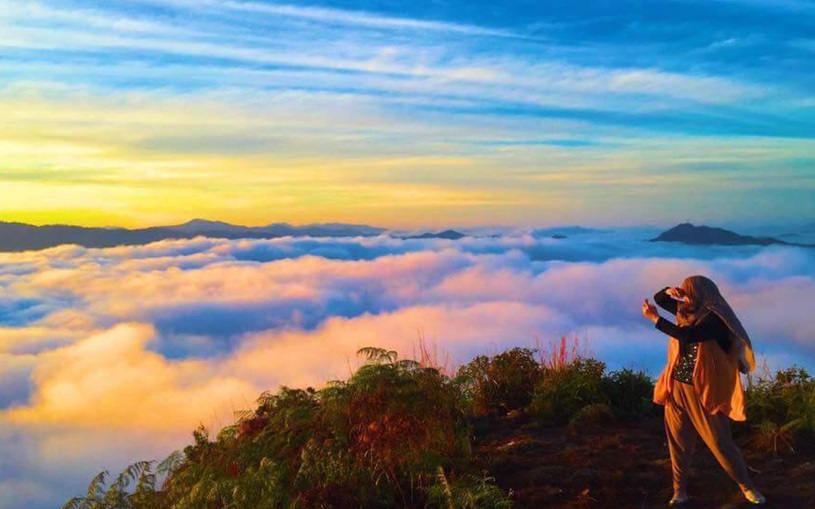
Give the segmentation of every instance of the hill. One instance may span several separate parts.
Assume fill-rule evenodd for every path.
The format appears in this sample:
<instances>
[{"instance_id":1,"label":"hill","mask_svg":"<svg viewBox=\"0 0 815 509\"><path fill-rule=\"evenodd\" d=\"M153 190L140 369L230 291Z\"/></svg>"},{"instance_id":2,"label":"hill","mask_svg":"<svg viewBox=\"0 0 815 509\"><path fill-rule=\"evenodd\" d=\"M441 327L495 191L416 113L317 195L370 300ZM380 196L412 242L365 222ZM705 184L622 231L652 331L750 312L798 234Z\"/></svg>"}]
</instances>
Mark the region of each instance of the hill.
<instances>
[{"instance_id":1,"label":"hill","mask_svg":"<svg viewBox=\"0 0 815 509\"><path fill-rule=\"evenodd\" d=\"M650 402L654 381L643 373L625 369L607 374L603 363L594 359L567 356L563 340L559 355L545 356L534 350L516 348L492 357L478 356L451 377L424 355L421 362L397 359L397 353L369 347L360 351L369 361L346 381L330 382L323 390L282 388L276 393L263 393L255 410L239 413L236 422L213 437L203 427L193 432L194 442L161 463L137 462L109 482L104 472L92 480L86 495L68 501L63 509L155 509L436 508L440 509L637 508L664 507L671 494L671 473L660 408ZM734 424L734 434L770 507L796 509L815 508L815 380L803 369L791 368L753 382L746 395L749 423ZM691 479L692 507L748 507L736 488L700 443Z\"/></svg>"},{"instance_id":2,"label":"hill","mask_svg":"<svg viewBox=\"0 0 815 509\"><path fill-rule=\"evenodd\" d=\"M744 245L759 245L763 246L774 245L789 245L807 247L813 247L808 245L791 243L770 237L755 237L742 235L725 229L705 226L696 226L690 223L682 223L662 233L649 241L654 242L676 242L691 245L725 245L729 246Z\"/></svg>"},{"instance_id":3,"label":"hill","mask_svg":"<svg viewBox=\"0 0 815 509\"><path fill-rule=\"evenodd\" d=\"M356 225L335 223L294 226L284 223L273 223L267 226L253 227L234 225L228 223L196 219L180 225L153 227L139 229L84 227L68 225L51 225L37 226L20 223L0 222L0 251L19 251L43 249L64 244L74 244L91 248L100 248L124 245L139 245L169 239L188 239L200 236L231 239L244 238L255 238L262 239L292 236L333 237L374 236L384 233L384 229L363 225Z\"/></svg>"},{"instance_id":4,"label":"hill","mask_svg":"<svg viewBox=\"0 0 815 509\"><path fill-rule=\"evenodd\" d=\"M462 238L466 237L466 235L462 233L455 230L447 230L439 232L428 232L417 235L401 237L404 239L437 239L458 240Z\"/></svg>"}]
</instances>

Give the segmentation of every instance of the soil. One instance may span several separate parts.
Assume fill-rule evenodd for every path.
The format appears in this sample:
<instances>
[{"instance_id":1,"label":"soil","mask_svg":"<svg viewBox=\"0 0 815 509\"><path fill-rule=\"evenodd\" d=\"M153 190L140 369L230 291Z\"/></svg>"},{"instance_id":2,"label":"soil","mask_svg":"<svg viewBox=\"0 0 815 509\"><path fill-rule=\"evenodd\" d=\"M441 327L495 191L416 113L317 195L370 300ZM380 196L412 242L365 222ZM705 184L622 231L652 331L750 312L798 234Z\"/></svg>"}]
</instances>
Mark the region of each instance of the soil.
<instances>
[{"instance_id":1,"label":"soil","mask_svg":"<svg viewBox=\"0 0 815 509\"><path fill-rule=\"evenodd\" d=\"M496 418L485 418L475 423L476 454L481 465L502 489L511 490L515 509L563 508L665 508L671 496L671 467L662 418L656 417L627 422L612 422L575 432L565 428L540 428L523 414ZM766 508L793 509L815 509L815 443L795 450L760 451L750 446L746 437L737 440L757 486L767 498ZM746 501L736 485L726 474L700 439L697 445L689 486L690 503L681 507L690 509L713 508L730 509L756 507Z\"/></svg>"}]
</instances>

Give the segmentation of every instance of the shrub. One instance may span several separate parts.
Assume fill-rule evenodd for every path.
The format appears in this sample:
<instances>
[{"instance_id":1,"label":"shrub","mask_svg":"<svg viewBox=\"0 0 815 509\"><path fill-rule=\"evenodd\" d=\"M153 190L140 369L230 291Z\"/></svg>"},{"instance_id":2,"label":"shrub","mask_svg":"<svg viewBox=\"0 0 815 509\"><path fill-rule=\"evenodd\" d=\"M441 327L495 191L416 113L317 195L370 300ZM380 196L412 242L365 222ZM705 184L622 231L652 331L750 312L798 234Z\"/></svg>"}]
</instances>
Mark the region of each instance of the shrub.
<instances>
[{"instance_id":1,"label":"shrub","mask_svg":"<svg viewBox=\"0 0 815 509\"><path fill-rule=\"evenodd\" d=\"M263 393L254 411L241 413L236 423L223 429L213 441L203 426L193 433L194 443L166 462L166 480L157 490L151 463L140 463L126 471L110 486L105 486L106 473L93 480L87 496L73 499L64 507L74 509L274 509L427 507L440 468L463 473L451 481L452 490L469 500L488 501L502 493L494 485L467 481L473 467L463 398L454 382L434 368L425 368L415 361L397 360L395 352L371 348L360 350L369 360L346 382L333 382L322 390L281 388L277 394ZM136 484L136 490L130 495L126 488Z\"/></svg>"},{"instance_id":2,"label":"shrub","mask_svg":"<svg viewBox=\"0 0 815 509\"><path fill-rule=\"evenodd\" d=\"M575 434L602 427L604 425L614 422L615 418L613 411L609 405L602 403L593 403L580 408L570 419L568 425L568 432Z\"/></svg>"},{"instance_id":3,"label":"shrub","mask_svg":"<svg viewBox=\"0 0 815 509\"><path fill-rule=\"evenodd\" d=\"M815 436L815 380L804 369L795 366L777 372L773 379L761 379L749 386L746 392L746 409L749 427L740 431L749 433L752 445L759 449L776 452L783 450L795 451L799 444L811 444Z\"/></svg>"},{"instance_id":4,"label":"shrub","mask_svg":"<svg viewBox=\"0 0 815 509\"><path fill-rule=\"evenodd\" d=\"M354 477L355 489L370 492L370 497L361 506L374 507L386 500L403 505L404 501L421 496L421 490L428 488L437 467L457 465L469 457L469 440L462 399L452 381L433 368L423 368L415 361L383 362L375 361L359 369L346 384L339 385L323 397L325 415L335 446L348 451L354 470L362 471L365 475Z\"/></svg>"},{"instance_id":5,"label":"shrub","mask_svg":"<svg viewBox=\"0 0 815 509\"><path fill-rule=\"evenodd\" d=\"M602 382L602 388L615 412L621 417L637 417L654 415L654 406L652 402L654 387L654 382L648 375L641 371L636 372L627 368L612 372L604 376Z\"/></svg>"},{"instance_id":6,"label":"shrub","mask_svg":"<svg viewBox=\"0 0 815 509\"><path fill-rule=\"evenodd\" d=\"M501 415L513 410L521 410L527 407L531 401L534 388L541 376L541 369L535 358L535 350L523 348L514 348L491 358L480 356L458 370L456 381L465 397L471 405L472 412L479 415Z\"/></svg>"},{"instance_id":7,"label":"shrub","mask_svg":"<svg viewBox=\"0 0 815 509\"><path fill-rule=\"evenodd\" d=\"M592 403L607 403L608 399L603 392L602 387L603 373L605 369L605 364L597 360L584 358L578 358L561 367L544 369L541 380L535 388L529 409L539 423L549 425L561 425L567 423L572 416L581 408Z\"/></svg>"}]
</instances>

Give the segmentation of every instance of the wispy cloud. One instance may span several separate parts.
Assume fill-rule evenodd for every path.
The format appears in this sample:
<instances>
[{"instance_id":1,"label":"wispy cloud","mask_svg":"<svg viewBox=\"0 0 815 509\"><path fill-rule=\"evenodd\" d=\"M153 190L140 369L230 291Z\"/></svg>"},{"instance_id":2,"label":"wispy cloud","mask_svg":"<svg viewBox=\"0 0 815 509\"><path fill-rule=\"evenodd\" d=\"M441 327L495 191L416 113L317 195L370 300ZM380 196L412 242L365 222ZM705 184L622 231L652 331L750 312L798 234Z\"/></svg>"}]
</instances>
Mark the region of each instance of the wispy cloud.
<instances>
[{"instance_id":1,"label":"wispy cloud","mask_svg":"<svg viewBox=\"0 0 815 509\"><path fill-rule=\"evenodd\" d=\"M429 11L415 4L399 10L360 4L343 9L323 5L250 1L134 1L110 4L86 0L3 2L0 23L0 108L13 127L0 128L0 145L11 154L0 163L4 194L40 196L73 221L90 216L80 205L114 194L123 205L90 215L99 221L139 224L160 222L196 205L216 216L253 224L282 209L289 221L321 219L406 225L395 218L418 222L421 211L438 204L469 204L472 210L440 215L471 223L557 214L563 188L528 187L530 182L552 181L554 175L573 174L576 183L592 179L601 151L614 164L608 167L619 175L620 195L608 198L614 211L630 209L629 195L638 195L646 209L665 201L681 211L676 189L655 190L649 199L640 187L646 167L659 174L689 167L679 158L686 146L714 144L738 156L709 154L701 163L731 175L724 162L749 161L754 152L741 143L747 139L766 149L761 159L780 174L793 174L800 150L776 151L770 145L789 147L794 138L811 150L815 128L807 83L806 34L793 27L783 36L772 30L737 27L717 9L699 19L692 4L677 3L675 15L685 24L667 24L648 9L634 13L624 9L606 22L563 5L554 10L520 10L511 2L489 17L482 10L444 4ZM35 220L31 206L18 201L0 205L10 219ZM789 198L768 200L761 213L779 216ZM168 182L187 185L188 192L173 201L165 190ZM579 222L598 215L565 210L560 217ZM263 196L275 197L264 206L256 189L271 182L277 187ZM457 171L437 171L440 161L460 161ZM716 42L749 40L753 43L710 49ZM526 38L534 26L544 26L545 38ZM77 187L73 193L58 193L57 181ZM146 210L138 203L166 203L164 210ZM651 151L650 142L680 150ZM351 183L362 191L355 201L349 197ZM574 199L592 203L596 196L581 193ZM559 144L522 143L532 140L561 140ZM757 208L733 203L745 215ZM410 208L410 195L421 198ZM763 179L779 181L766 171ZM802 187L789 187L791 197Z\"/></svg>"}]
</instances>

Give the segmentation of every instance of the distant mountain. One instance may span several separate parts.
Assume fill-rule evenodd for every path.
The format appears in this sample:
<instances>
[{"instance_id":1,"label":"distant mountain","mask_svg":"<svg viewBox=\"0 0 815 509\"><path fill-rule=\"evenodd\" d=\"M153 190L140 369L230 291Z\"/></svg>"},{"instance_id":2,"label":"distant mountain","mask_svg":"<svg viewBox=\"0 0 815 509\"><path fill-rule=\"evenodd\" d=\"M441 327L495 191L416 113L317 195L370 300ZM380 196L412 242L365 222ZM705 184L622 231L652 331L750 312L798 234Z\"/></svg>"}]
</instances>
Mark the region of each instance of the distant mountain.
<instances>
[{"instance_id":1,"label":"distant mountain","mask_svg":"<svg viewBox=\"0 0 815 509\"><path fill-rule=\"evenodd\" d=\"M230 224L223 222L196 219L180 225L138 229L85 227L66 225L53 225L37 226L20 223L0 222L0 251L18 251L44 249L64 244L75 244L87 247L110 247L122 245L138 245L168 239L186 239L202 236L217 238L273 238L285 236L340 237L359 236L374 236L384 233L384 229L369 226L336 223L295 226L283 223L275 223L260 227L250 227Z\"/></svg>"},{"instance_id":2,"label":"distant mountain","mask_svg":"<svg viewBox=\"0 0 815 509\"><path fill-rule=\"evenodd\" d=\"M404 239L439 239L458 240L462 238L468 236L464 234L455 230L445 230L445 231L433 233L429 232L418 235L402 237Z\"/></svg>"},{"instance_id":3,"label":"distant mountain","mask_svg":"<svg viewBox=\"0 0 815 509\"><path fill-rule=\"evenodd\" d=\"M200 235L206 232L229 234L238 234L253 230L253 228L244 226L230 224L225 222L217 221L212 221L200 219L195 219L181 225L165 227L168 229L179 232L182 232L194 235Z\"/></svg>"},{"instance_id":4,"label":"distant mountain","mask_svg":"<svg viewBox=\"0 0 815 509\"><path fill-rule=\"evenodd\" d=\"M740 245L785 245L811 247L803 244L794 244L770 237L755 237L742 235L725 229L705 226L698 226L688 223L682 223L664 232L650 241L678 242L690 245L727 245L731 246Z\"/></svg>"},{"instance_id":5,"label":"distant mountain","mask_svg":"<svg viewBox=\"0 0 815 509\"><path fill-rule=\"evenodd\" d=\"M565 238L569 236L575 236L584 234L597 233L604 230L589 228L578 226L564 226L562 227L555 227L538 229L532 230L531 234L535 237Z\"/></svg>"}]
</instances>

